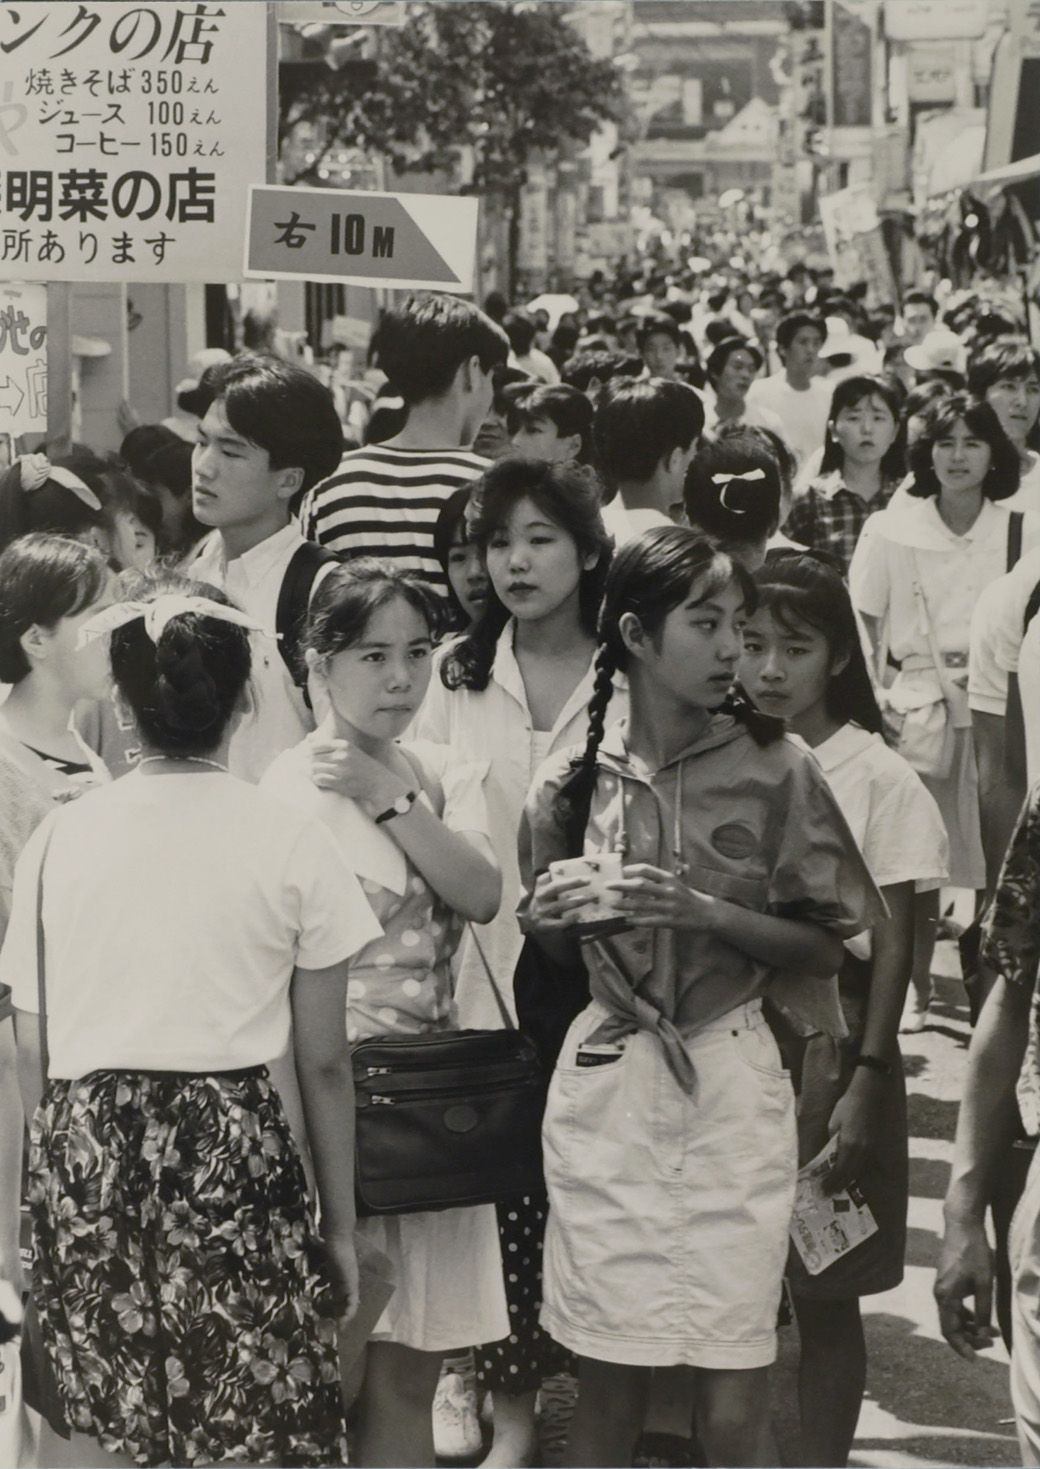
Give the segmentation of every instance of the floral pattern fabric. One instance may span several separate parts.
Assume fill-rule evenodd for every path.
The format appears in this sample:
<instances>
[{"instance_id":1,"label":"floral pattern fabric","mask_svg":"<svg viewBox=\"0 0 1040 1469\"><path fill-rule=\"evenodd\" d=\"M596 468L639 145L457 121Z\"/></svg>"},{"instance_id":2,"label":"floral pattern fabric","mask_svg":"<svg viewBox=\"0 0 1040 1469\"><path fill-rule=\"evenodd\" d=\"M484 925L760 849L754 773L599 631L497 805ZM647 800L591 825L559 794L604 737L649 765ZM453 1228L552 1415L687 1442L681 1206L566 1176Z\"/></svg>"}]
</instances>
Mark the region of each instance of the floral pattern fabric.
<instances>
[{"instance_id":1,"label":"floral pattern fabric","mask_svg":"<svg viewBox=\"0 0 1040 1469\"><path fill-rule=\"evenodd\" d=\"M1040 986L1037 981L1040 962L1040 785L1035 786L1030 793L1009 846L993 902L984 924L981 957L982 965L1015 986L1026 987L1031 991L1030 1020L1027 1046L1017 1086L1018 1105L1025 1130L1031 1137L1040 1134Z\"/></svg>"},{"instance_id":2,"label":"floral pattern fabric","mask_svg":"<svg viewBox=\"0 0 1040 1469\"><path fill-rule=\"evenodd\" d=\"M249 1464L336 1465L347 1463L334 1308L322 1246L311 1218L303 1170L279 1098L263 1067L224 1075L99 1071L77 1081L52 1080L34 1119L29 1178L34 1250L33 1291L47 1354L68 1425L142 1465L197 1465L233 1460Z\"/></svg>"}]
</instances>

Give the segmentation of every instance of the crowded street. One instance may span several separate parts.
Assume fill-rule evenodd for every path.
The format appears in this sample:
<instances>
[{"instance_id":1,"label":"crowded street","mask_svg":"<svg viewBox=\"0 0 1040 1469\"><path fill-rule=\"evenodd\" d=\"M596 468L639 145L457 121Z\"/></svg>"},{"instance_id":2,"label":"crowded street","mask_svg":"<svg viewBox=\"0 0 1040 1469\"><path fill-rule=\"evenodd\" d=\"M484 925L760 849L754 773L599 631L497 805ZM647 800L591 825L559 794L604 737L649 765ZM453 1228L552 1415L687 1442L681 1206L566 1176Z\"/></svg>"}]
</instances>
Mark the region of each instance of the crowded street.
<instances>
[{"instance_id":1,"label":"crowded street","mask_svg":"<svg viewBox=\"0 0 1040 1469\"><path fill-rule=\"evenodd\" d=\"M0 1469L239 1465L385 1469L652 1469L1040 1465L1040 160L1040 2L1027 0L0 0Z\"/></svg>"}]
</instances>

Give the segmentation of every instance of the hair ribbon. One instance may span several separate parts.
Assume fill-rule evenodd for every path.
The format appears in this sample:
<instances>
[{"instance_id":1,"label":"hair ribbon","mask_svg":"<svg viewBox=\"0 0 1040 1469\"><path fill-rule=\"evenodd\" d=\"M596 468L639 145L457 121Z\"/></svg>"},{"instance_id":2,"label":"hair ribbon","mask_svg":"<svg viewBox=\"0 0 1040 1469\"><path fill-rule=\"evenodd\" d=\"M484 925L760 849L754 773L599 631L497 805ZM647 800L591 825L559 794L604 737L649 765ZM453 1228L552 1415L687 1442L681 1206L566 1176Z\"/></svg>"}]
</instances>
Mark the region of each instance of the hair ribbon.
<instances>
[{"instance_id":1,"label":"hair ribbon","mask_svg":"<svg viewBox=\"0 0 1040 1469\"><path fill-rule=\"evenodd\" d=\"M170 620L187 615L202 616L238 626L248 631L269 635L258 621L236 608L223 605L204 597L167 593L147 602L129 601L116 603L93 616L80 629L77 648L142 618L146 634L153 643L157 644Z\"/></svg>"},{"instance_id":2,"label":"hair ribbon","mask_svg":"<svg viewBox=\"0 0 1040 1469\"><path fill-rule=\"evenodd\" d=\"M712 475L712 484L717 487L722 487L719 499L720 504L731 513L737 515L747 513L746 507L740 507L732 506L727 503L727 496L729 485L735 481L752 482L766 480L766 475L763 469L758 468L742 473L720 473Z\"/></svg>"},{"instance_id":3,"label":"hair ribbon","mask_svg":"<svg viewBox=\"0 0 1040 1469\"><path fill-rule=\"evenodd\" d=\"M73 471L61 466L53 466L44 454L35 453L19 457L17 461L23 493L32 493L38 490L50 479L69 491L90 509L99 512L104 508L96 493Z\"/></svg>"}]
</instances>

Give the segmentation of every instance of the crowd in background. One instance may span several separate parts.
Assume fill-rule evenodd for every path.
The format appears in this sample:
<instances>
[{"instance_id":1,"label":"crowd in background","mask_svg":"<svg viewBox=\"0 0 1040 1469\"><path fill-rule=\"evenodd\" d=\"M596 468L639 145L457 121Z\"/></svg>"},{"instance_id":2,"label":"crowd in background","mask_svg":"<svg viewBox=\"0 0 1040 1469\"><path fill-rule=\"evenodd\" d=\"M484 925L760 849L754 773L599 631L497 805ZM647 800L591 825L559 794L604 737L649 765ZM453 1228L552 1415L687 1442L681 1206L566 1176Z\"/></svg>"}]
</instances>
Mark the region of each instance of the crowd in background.
<instances>
[{"instance_id":1,"label":"crowd in background","mask_svg":"<svg viewBox=\"0 0 1040 1469\"><path fill-rule=\"evenodd\" d=\"M925 285L887 308L820 269L669 268L650 262L526 304L415 295L382 315L365 363L338 349L319 373L263 354L203 353L167 421L130 427L117 456L72 443L21 455L0 478L0 1264L14 1329L27 1239L32 1303L23 1333L26 1403L41 1414L38 1463L343 1464L368 1465L419 1465L480 1453L479 1403L492 1417L488 1466L532 1463L541 1385L562 1370L578 1378L567 1464L776 1464L766 1387L784 1296L797 1319L803 1462L846 1464L865 1388L869 1344L859 1302L903 1277L908 1191L906 1098L898 1035L928 1025L936 937L958 936L976 1028L935 1288L944 1335L965 1356L989 1343L992 1281L1026 1462L1040 1462L1040 1348L1034 1306L1040 1178L1029 1177L1009 1245L1011 1148L1040 1129L1036 982L1040 945L1040 621L1040 357L1008 309ZM507 1017L536 1039L549 1082L543 1127L544 1187L479 1205L355 1216L352 1049L365 1041L501 1028ZM789 1241L797 1171L826 1152L826 1189L866 1203L877 1229L815 1274ZM613 874L596 897L572 864L587 857ZM387 1288L365 1318L376 1267ZM345 1344L363 1317L363 1355Z\"/></svg>"}]
</instances>

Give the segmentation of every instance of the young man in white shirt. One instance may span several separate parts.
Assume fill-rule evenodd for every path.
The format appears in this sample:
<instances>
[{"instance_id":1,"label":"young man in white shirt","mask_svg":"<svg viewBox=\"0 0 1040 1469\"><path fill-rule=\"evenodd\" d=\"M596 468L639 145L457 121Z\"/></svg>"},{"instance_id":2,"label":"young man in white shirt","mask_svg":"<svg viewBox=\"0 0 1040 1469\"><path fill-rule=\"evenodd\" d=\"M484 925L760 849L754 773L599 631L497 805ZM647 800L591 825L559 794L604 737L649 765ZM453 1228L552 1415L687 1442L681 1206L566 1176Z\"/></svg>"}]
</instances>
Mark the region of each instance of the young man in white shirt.
<instances>
[{"instance_id":1,"label":"young man in white shirt","mask_svg":"<svg viewBox=\"0 0 1040 1469\"><path fill-rule=\"evenodd\" d=\"M632 380L620 379L607 384L598 401L592 430L596 456L604 477L617 493L603 508L603 520L618 548L650 527L674 523L681 515L685 476L704 430L705 412L702 398L687 384L656 378Z\"/></svg>"},{"instance_id":2,"label":"young man in white shirt","mask_svg":"<svg viewBox=\"0 0 1040 1469\"><path fill-rule=\"evenodd\" d=\"M779 417L784 427L784 437L802 465L823 445L833 386L816 374L820 352L826 338L826 326L819 317L803 310L787 314L779 323L776 332L776 346L783 365L782 370L752 383L747 395L748 403L768 408Z\"/></svg>"},{"instance_id":3,"label":"young man in white shirt","mask_svg":"<svg viewBox=\"0 0 1040 1469\"><path fill-rule=\"evenodd\" d=\"M291 609L294 624L305 613L310 593L336 562L309 549L290 511L291 504L336 467L342 448L342 430L331 394L307 371L272 357L245 355L231 361L216 375L216 396L201 421L192 461L192 504L195 518L214 529L198 548L187 574L219 587L273 635L254 638L252 679L254 710L241 721L232 738L229 765L232 773L257 782L272 759L315 727L305 695L302 670L291 670L277 640L279 604L287 577L297 577L303 561L302 606Z\"/></svg>"},{"instance_id":4,"label":"young man in white shirt","mask_svg":"<svg viewBox=\"0 0 1040 1469\"><path fill-rule=\"evenodd\" d=\"M339 553L374 555L414 572L446 597L448 581L434 549L433 532L441 507L454 492L477 481L491 461L472 451L473 441L492 408L495 370L506 365L510 344L504 331L470 303L451 295L414 295L384 317L377 334L379 364L407 407L404 427L390 439L345 453L334 474L308 494L300 512L301 531L308 538Z\"/></svg>"}]
</instances>

